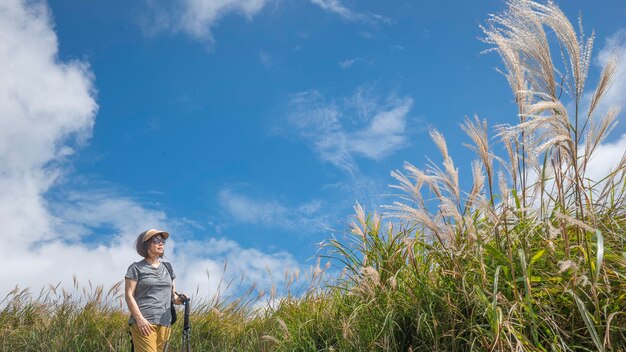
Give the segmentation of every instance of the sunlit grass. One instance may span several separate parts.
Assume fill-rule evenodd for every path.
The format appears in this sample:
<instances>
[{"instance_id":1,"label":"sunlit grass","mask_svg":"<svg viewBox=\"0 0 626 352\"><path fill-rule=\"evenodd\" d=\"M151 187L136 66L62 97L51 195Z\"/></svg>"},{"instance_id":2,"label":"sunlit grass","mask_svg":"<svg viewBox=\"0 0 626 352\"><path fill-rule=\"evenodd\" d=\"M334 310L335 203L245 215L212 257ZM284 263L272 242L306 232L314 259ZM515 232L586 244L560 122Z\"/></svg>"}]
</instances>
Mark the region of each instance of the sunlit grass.
<instances>
[{"instance_id":1,"label":"sunlit grass","mask_svg":"<svg viewBox=\"0 0 626 352\"><path fill-rule=\"evenodd\" d=\"M0 312L0 350L5 351L86 351L109 350L124 350L128 342L127 332L122 328L127 324L128 314L122 310L118 284L105 293L101 287L86 289L79 293L71 294L52 286L42 291L36 298L27 289L21 290L17 288L7 295L2 304L3 308Z\"/></svg>"}]
</instances>

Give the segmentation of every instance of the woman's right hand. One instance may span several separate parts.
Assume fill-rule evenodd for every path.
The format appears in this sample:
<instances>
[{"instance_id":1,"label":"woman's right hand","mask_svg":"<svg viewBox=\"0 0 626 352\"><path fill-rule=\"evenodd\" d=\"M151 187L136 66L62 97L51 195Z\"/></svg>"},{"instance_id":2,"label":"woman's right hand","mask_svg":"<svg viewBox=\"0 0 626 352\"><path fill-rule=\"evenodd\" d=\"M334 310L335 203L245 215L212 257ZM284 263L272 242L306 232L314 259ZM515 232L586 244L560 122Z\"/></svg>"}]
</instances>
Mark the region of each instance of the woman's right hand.
<instances>
[{"instance_id":1,"label":"woman's right hand","mask_svg":"<svg viewBox=\"0 0 626 352\"><path fill-rule=\"evenodd\" d=\"M137 318L139 319L135 319L136 321L137 327L141 334L145 336L148 336L151 332L151 325L145 318L141 317Z\"/></svg>"}]
</instances>

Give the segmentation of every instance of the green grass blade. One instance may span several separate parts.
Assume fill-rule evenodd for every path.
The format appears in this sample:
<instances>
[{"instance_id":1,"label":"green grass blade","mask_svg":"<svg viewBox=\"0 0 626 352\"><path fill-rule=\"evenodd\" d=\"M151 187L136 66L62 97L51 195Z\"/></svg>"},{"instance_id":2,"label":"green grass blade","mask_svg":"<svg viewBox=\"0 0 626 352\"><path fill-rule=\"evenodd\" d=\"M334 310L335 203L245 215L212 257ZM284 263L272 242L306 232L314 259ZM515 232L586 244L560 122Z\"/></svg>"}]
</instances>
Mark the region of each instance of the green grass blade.
<instances>
[{"instance_id":1,"label":"green grass blade","mask_svg":"<svg viewBox=\"0 0 626 352\"><path fill-rule=\"evenodd\" d=\"M493 309L496 309L497 304L497 300L498 284L501 267L499 264L496 268L494 276L493 298Z\"/></svg>"},{"instance_id":2,"label":"green grass blade","mask_svg":"<svg viewBox=\"0 0 626 352\"><path fill-rule=\"evenodd\" d=\"M600 272L604 257L604 236L603 236L601 231L600 230L596 230L596 238L597 244L596 253L597 251L596 258L596 265L594 275L594 286L597 284L600 273Z\"/></svg>"},{"instance_id":3,"label":"green grass blade","mask_svg":"<svg viewBox=\"0 0 626 352\"><path fill-rule=\"evenodd\" d=\"M594 322L592 319L592 315L586 308L583 301L571 290L565 291L570 294L574 299L576 303L578 309L581 315L589 333L598 351L603 352L605 351L604 346L599 335Z\"/></svg>"}]
</instances>

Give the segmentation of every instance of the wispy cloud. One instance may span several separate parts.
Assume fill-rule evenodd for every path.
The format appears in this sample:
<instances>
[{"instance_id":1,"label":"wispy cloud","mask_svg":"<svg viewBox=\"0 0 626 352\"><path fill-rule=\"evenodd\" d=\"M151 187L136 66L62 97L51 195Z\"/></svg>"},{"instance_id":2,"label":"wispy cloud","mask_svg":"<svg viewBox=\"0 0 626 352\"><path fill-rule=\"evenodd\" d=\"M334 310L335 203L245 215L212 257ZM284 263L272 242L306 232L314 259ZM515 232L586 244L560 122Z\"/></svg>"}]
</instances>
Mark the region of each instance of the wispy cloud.
<instances>
[{"instance_id":1,"label":"wispy cloud","mask_svg":"<svg viewBox=\"0 0 626 352\"><path fill-rule=\"evenodd\" d=\"M232 216L241 222L255 224L262 224L273 225L278 223L287 218L287 208L280 203L275 201L256 200L242 194L236 193L229 189L224 189L219 192L219 202L224 209Z\"/></svg>"},{"instance_id":2,"label":"wispy cloud","mask_svg":"<svg viewBox=\"0 0 626 352\"><path fill-rule=\"evenodd\" d=\"M358 63L363 63L372 64L372 61L367 59L363 57L354 57L356 58L347 59L339 62L338 65L343 69L345 69L349 68Z\"/></svg>"},{"instance_id":3,"label":"wispy cloud","mask_svg":"<svg viewBox=\"0 0 626 352\"><path fill-rule=\"evenodd\" d=\"M212 31L223 17L230 15L239 15L251 21L265 8L279 0L176 0L172 2L165 2L154 0L146 0L147 8L146 12L140 20L141 27L146 34L152 36L164 31L185 33L199 40L209 43L214 43ZM357 12L345 6L338 0L309 0L314 4L349 21L370 23L389 22L386 17L374 14Z\"/></svg>"},{"instance_id":4,"label":"wispy cloud","mask_svg":"<svg viewBox=\"0 0 626 352\"><path fill-rule=\"evenodd\" d=\"M320 7L325 10L336 14L348 21L359 21L376 23L379 22L388 22L388 19L383 16L369 13L365 13L357 12L348 8L339 0L309 0L314 4L318 5Z\"/></svg>"},{"instance_id":5,"label":"wispy cloud","mask_svg":"<svg viewBox=\"0 0 626 352\"><path fill-rule=\"evenodd\" d=\"M350 67L358 60L355 58L353 59L347 59L343 61L342 60L339 64L340 67L345 69Z\"/></svg>"},{"instance_id":6,"label":"wispy cloud","mask_svg":"<svg viewBox=\"0 0 626 352\"><path fill-rule=\"evenodd\" d=\"M283 251L272 253L268 253L252 248L244 248L232 240L221 238L210 238L206 240L190 240L177 245L177 256L175 262L180 273L184 273L186 286L190 290L198 290L200 297L208 297L216 293L220 281L225 281L222 286L232 280L236 287L230 287L236 290L245 289L247 285L255 283L258 289L269 292L273 284L279 286L284 282L284 272L295 272L300 270L300 265L290 253ZM225 262L227 270L223 271ZM269 275L268 270L273 275Z\"/></svg>"},{"instance_id":7,"label":"wispy cloud","mask_svg":"<svg viewBox=\"0 0 626 352\"><path fill-rule=\"evenodd\" d=\"M264 67L268 69L274 66L274 60L271 54L263 50L259 50L259 59L261 63Z\"/></svg>"},{"instance_id":8,"label":"wispy cloud","mask_svg":"<svg viewBox=\"0 0 626 352\"><path fill-rule=\"evenodd\" d=\"M212 31L221 18L230 15L237 15L242 16L251 21L262 9L276 0L222 0L218 1L210 0L176 0L172 2L165 2L153 0L146 0L147 11L140 21L141 27L147 35L154 35L164 31L181 32L199 40L209 43L214 43Z\"/></svg>"},{"instance_id":9,"label":"wispy cloud","mask_svg":"<svg viewBox=\"0 0 626 352\"><path fill-rule=\"evenodd\" d=\"M294 205L286 205L278 201L252 197L242 192L238 192L228 188L224 188L219 192L218 197L219 203L224 210L238 222L242 223L262 225L262 226L287 229L298 229L302 232L307 232L311 230L320 230L327 220L325 216L322 212L322 202L318 200L313 200L304 204Z\"/></svg>"},{"instance_id":10,"label":"wispy cloud","mask_svg":"<svg viewBox=\"0 0 626 352\"><path fill-rule=\"evenodd\" d=\"M355 157L359 156L377 160L381 159L408 145L408 128L409 113L413 105L413 99L407 96L402 98L390 97L381 103L380 98L372 95L367 89L359 88L355 94L338 102L332 99L326 99L320 92L313 90L292 95L288 108L288 118L290 125L294 127L301 138L308 142L320 158L352 173L358 169Z\"/></svg>"}]
</instances>

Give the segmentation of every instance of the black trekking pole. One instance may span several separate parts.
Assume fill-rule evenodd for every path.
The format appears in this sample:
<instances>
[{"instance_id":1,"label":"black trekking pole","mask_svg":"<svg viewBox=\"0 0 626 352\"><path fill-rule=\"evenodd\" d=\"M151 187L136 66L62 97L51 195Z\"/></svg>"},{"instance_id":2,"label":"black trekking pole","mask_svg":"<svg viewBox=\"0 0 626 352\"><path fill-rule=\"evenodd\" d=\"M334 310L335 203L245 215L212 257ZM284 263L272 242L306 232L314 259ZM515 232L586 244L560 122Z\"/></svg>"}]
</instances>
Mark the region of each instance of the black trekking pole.
<instances>
[{"instance_id":1,"label":"black trekking pole","mask_svg":"<svg viewBox=\"0 0 626 352\"><path fill-rule=\"evenodd\" d=\"M190 300L187 296L183 295L182 296L184 307L184 322L182 334L182 352L191 352L190 339L190 332L191 328L190 319Z\"/></svg>"}]
</instances>

